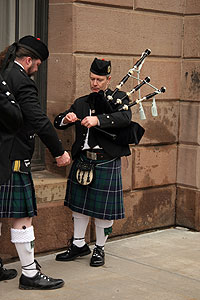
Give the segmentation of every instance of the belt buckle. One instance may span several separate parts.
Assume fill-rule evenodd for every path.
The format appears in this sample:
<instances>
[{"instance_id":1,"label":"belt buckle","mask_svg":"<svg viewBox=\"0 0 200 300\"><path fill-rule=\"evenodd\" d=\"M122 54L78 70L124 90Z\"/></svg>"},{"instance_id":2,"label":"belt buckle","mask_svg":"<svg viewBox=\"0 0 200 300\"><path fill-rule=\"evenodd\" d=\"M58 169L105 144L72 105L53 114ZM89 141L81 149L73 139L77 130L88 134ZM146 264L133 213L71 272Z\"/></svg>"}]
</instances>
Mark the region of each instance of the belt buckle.
<instances>
[{"instance_id":1,"label":"belt buckle","mask_svg":"<svg viewBox=\"0 0 200 300\"><path fill-rule=\"evenodd\" d=\"M87 158L93 160L97 160L97 153L92 152L88 151L86 153Z\"/></svg>"}]
</instances>

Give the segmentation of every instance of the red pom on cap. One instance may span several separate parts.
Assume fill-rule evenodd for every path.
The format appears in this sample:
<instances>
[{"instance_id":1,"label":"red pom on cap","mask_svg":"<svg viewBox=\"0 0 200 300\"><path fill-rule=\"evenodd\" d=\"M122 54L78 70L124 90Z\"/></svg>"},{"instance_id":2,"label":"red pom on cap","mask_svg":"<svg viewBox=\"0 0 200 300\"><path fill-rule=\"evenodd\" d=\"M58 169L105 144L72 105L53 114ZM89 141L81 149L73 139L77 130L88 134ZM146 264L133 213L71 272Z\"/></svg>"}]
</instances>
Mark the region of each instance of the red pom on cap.
<instances>
[{"instance_id":1,"label":"red pom on cap","mask_svg":"<svg viewBox=\"0 0 200 300\"><path fill-rule=\"evenodd\" d=\"M103 76L108 75L111 73L111 62L109 61L104 60L106 59L101 59L95 58L91 65L90 70L93 73L97 75Z\"/></svg>"},{"instance_id":2,"label":"red pom on cap","mask_svg":"<svg viewBox=\"0 0 200 300\"><path fill-rule=\"evenodd\" d=\"M47 59L49 55L49 52L47 47L40 39L30 35L29 35L21 38L18 42L18 46L20 46L29 50L34 53L37 57L43 61Z\"/></svg>"}]
</instances>

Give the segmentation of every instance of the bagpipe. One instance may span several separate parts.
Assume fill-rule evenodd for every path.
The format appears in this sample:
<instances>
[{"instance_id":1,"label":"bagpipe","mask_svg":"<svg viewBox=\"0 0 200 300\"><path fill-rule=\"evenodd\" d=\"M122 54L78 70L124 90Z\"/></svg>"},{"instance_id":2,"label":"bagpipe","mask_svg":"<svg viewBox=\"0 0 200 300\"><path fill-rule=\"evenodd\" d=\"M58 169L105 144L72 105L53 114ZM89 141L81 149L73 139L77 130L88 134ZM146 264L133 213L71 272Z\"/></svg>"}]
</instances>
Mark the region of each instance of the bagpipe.
<instances>
[{"instance_id":1,"label":"bagpipe","mask_svg":"<svg viewBox=\"0 0 200 300\"><path fill-rule=\"evenodd\" d=\"M97 93L91 93L88 98L88 100L91 110L91 115L96 115L100 114L127 111L133 106L138 104L139 106L140 119L142 120L146 119L145 113L142 104L143 101L153 98L151 110L152 116L156 117L158 114L155 100L155 96L162 93L166 91L166 87L157 88L150 83L150 77L146 77L144 80L140 79L140 74L141 68L146 58L146 57L150 55L151 51L150 49L146 49L142 54L138 61L134 65L121 80L112 93L107 95L106 92L101 91ZM103 130L97 126L93 127L96 130L117 144L125 145L132 144L138 144L140 141L145 131L143 127L139 124L135 122L131 121L128 127L123 128L109 129ZM138 84L129 92L122 92L120 91L122 87L127 81L129 78L133 78L137 80ZM142 97L140 90L144 85L147 85L154 89L154 92L148 94ZM139 98L133 101L129 100L130 95L134 94L138 90ZM137 76L133 76L134 72L137 72Z\"/></svg>"}]
</instances>

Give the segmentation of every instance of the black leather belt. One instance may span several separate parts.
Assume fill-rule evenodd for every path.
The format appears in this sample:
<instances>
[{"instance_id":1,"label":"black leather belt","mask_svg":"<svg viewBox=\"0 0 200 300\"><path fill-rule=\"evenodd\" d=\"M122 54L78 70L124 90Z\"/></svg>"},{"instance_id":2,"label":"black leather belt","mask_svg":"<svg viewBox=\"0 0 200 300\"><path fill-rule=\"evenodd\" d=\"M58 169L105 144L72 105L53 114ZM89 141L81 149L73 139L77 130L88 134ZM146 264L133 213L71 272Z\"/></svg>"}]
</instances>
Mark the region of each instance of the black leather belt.
<instances>
[{"instance_id":1,"label":"black leather belt","mask_svg":"<svg viewBox=\"0 0 200 300\"><path fill-rule=\"evenodd\" d=\"M105 150L99 149L94 149L92 150L83 150L82 153L83 154L89 159L94 160L108 160L113 158L108 154L103 151Z\"/></svg>"}]
</instances>

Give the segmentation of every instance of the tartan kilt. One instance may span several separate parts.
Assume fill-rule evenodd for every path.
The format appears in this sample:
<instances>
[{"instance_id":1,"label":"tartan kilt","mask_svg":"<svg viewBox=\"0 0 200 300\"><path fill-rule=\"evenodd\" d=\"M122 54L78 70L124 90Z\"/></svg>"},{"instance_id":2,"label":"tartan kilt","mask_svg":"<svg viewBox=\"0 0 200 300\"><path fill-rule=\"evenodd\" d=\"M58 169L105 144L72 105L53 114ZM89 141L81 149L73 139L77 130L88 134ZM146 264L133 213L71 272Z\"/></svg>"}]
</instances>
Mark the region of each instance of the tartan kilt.
<instances>
[{"instance_id":1,"label":"tartan kilt","mask_svg":"<svg viewBox=\"0 0 200 300\"><path fill-rule=\"evenodd\" d=\"M12 172L10 179L4 184L0 185L0 218L17 218L32 217L37 214L37 209L35 193L34 186L32 178L31 173L26 173L28 174L17 172Z\"/></svg>"},{"instance_id":2,"label":"tartan kilt","mask_svg":"<svg viewBox=\"0 0 200 300\"><path fill-rule=\"evenodd\" d=\"M76 178L77 164L79 160L75 160L72 166L67 183L66 195L64 205L69 207L73 211L96 218L102 219L113 220L121 219L125 217L124 212L123 195L121 173L121 158L117 158L107 161L95 161L96 165L94 171L94 178L92 182L88 185L82 185L77 182ZM89 161L85 156L81 156L85 160Z\"/></svg>"}]
</instances>

